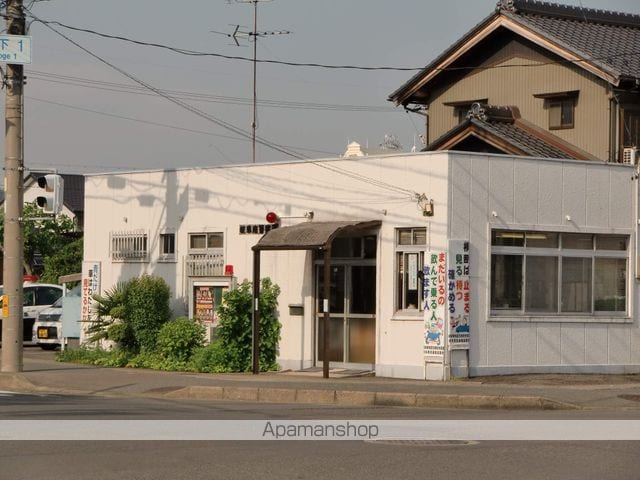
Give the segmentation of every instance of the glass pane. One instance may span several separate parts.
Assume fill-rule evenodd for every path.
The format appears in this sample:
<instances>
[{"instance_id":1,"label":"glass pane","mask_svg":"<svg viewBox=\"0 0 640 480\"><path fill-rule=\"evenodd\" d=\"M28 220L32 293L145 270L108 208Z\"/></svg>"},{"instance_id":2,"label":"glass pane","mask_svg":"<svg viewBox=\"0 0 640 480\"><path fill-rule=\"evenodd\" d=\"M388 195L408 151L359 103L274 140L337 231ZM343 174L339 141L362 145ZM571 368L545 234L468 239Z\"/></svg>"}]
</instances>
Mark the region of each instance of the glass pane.
<instances>
[{"instance_id":1,"label":"glass pane","mask_svg":"<svg viewBox=\"0 0 640 480\"><path fill-rule=\"evenodd\" d=\"M522 305L521 301L522 295L522 269L523 257L520 255L492 255L491 260L491 309L521 309Z\"/></svg>"},{"instance_id":2,"label":"glass pane","mask_svg":"<svg viewBox=\"0 0 640 480\"><path fill-rule=\"evenodd\" d=\"M23 305L26 306L30 306L34 305L35 301L35 290L33 289L25 289L23 295Z\"/></svg>"},{"instance_id":3,"label":"glass pane","mask_svg":"<svg viewBox=\"0 0 640 480\"><path fill-rule=\"evenodd\" d=\"M580 312L591 313L591 307L592 263L592 258L575 258L563 257L562 262L562 297L561 308L562 312Z\"/></svg>"},{"instance_id":4,"label":"glass pane","mask_svg":"<svg viewBox=\"0 0 640 480\"><path fill-rule=\"evenodd\" d=\"M342 318L330 318L329 325L330 330L329 337L330 341L329 346L329 361L343 362L344 358L344 322ZM318 350L318 360L323 362L324 358L323 352L324 340L324 316L320 315L318 318L318 342L317 346Z\"/></svg>"},{"instance_id":5,"label":"glass pane","mask_svg":"<svg viewBox=\"0 0 640 480\"><path fill-rule=\"evenodd\" d=\"M553 102L549 104L549 128L557 128L561 126L561 104L558 102Z\"/></svg>"},{"instance_id":6,"label":"glass pane","mask_svg":"<svg viewBox=\"0 0 640 480\"><path fill-rule=\"evenodd\" d=\"M363 238L364 258L369 259L375 259L377 252L377 236L367 236Z\"/></svg>"},{"instance_id":7,"label":"glass pane","mask_svg":"<svg viewBox=\"0 0 640 480\"><path fill-rule=\"evenodd\" d=\"M596 235L596 249L599 250L627 251L627 242L628 238L627 236L605 235Z\"/></svg>"},{"instance_id":8,"label":"glass pane","mask_svg":"<svg viewBox=\"0 0 640 480\"><path fill-rule=\"evenodd\" d=\"M190 248L195 249L202 249L206 248L206 236L203 234L200 234L196 235L190 235Z\"/></svg>"},{"instance_id":9,"label":"glass pane","mask_svg":"<svg viewBox=\"0 0 640 480\"><path fill-rule=\"evenodd\" d=\"M413 245L426 245L426 228L417 228L413 230Z\"/></svg>"},{"instance_id":10,"label":"glass pane","mask_svg":"<svg viewBox=\"0 0 640 480\"><path fill-rule=\"evenodd\" d=\"M524 246L524 232L496 230L495 230L492 233L492 245L499 246L517 246L521 247Z\"/></svg>"},{"instance_id":11,"label":"glass pane","mask_svg":"<svg viewBox=\"0 0 640 480\"><path fill-rule=\"evenodd\" d=\"M562 103L562 107L561 118L562 126L572 126L574 122L574 100L572 99L570 100L564 100Z\"/></svg>"},{"instance_id":12,"label":"glass pane","mask_svg":"<svg viewBox=\"0 0 640 480\"><path fill-rule=\"evenodd\" d=\"M344 268L343 266L331 266L331 278L330 293L329 308L331 313L343 313L344 311L345 285ZM318 291L316 296L318 300L317 311L322 313L324 297L324 268L321 264L318 268Z\"/></svg>"},{"instance_id":13,"label":"glass pane","mask_svg":"<svg viewBox=\"0 0 640 480\"><path fill-rule=\"evenodd\" d=\"M398 245L411 245L412 243L412 230L410 229L401 229L399 230L398 231Z\"/></svg>"},{"instance_id":14,"label":"glass pane","mask_svg":"<svg viewBox=\"0 0 640 480\"><path fill-rule=\"evenodd\" d=\"M361 237L342 237L334 239L332 243L331 256L334 258L361 258Z\"/></svg>"},{"instance_id":15,"label":"glass pane","mask_svg":"<svg viewBox=\"0 0 640 480\"><path fill-rule=\"evenodd\" d=\"M404 308L414 310L418 309L420 296L420 283L418 277L419 273L422 269L422 265L420 261L422 255L418 253L409 253L404 255L404 261L405 269L403 273L404 293Z\"/></svg>"},{"instance_id":16,"label":"glass pane","mask_svg":"<svg viewBox=\"0 0 640 480\"><path fill-rule=\"evenodd\" d=\"M348 362L361 363L369 363L373 364L375 361L375 319L357 318L349 318L349 355Z\"/></svg>"},{"instance_id":17,"label":"glass pane","mask_svg":"<svg viewBox=\"0 0 640 480\"><path fill-rule=\"evenodd\" d=\"M565 249L574 249L589 250L593 250L593 235L589 234L566 233L562 235L562 247Z\"/></svg>"},{"instance_id":18,"label":"glass pane","mask_svg":"<svg viewBox=\"0 0 640 480\"><path fill-rule=\"evenodd\" d=\"M622 312L626 311L626 291L627 263L626 259L615 259L596 258L595 263L594 302L596 311L601 311Z\"/></svg>"},{"instance_id":19,"label":"glass pane","mask_svg":"<svg viewBox=\"0 0 640 480\"><path fill-rule=\"evenodd\" d=\"M376 304L376 266L353 266L351 270L351 293L349 310L351 313L366 314L375 314Z\"/></svg>"},{"instance_id":20,"label":"glass pane","mask_svg":"<svg viewBox=\"0 0 640 480\"><path fill-rule=\"evenodd\" d=\"M529 312L547 312L549 313L558 311L558 257L527 256L526 261L525 296L526 300L525 310Z\"/></svg>"},{"instance_id":21,"label":"glass pane","mask_svg":"<svg viewBox=\"0 0 640 480\"><path fill-rule=\"evenodd\" d=\"M207 235L208 241L208 248L223 248L223 234L221 233L211 233Z\"/></svg>"},{"instance_id":22,"label":"glass pane","mask_svg":"<svg viewBox=\"0 0 640 480\"><path fill-rule=\"evenodd\" d=\"M557 248L559 243L559 237L558 233L546 232L526 232L526 246L529 248Z\"/></svg>"}]
</instances>

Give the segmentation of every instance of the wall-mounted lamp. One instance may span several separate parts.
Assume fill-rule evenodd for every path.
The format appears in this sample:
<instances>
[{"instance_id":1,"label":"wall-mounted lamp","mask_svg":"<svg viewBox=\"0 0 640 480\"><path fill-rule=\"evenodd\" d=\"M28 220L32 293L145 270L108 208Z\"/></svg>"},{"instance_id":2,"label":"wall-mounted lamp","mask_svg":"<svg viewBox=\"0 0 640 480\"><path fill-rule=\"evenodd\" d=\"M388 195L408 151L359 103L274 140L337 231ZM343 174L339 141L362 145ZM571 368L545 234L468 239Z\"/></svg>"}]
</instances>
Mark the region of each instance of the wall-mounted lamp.
<instances>
[{"instance_id":1,"label":"wall-mounted lamp","mask_svg":"<svg viewBox=\"0 0 640 480\"><path fill-rule=\"evenodd\" d=\"M565 215L565 217L566 221L570 222L571 220L571 216L569 215Z\"/></svg>"},{"instance_id":2,"label":"wall-mounted lamp","mask_svg":"<svg viewBox=\"0 0 640 480\"><path fill-rule=\"evenodd\" d=\"M434 204L433 199L427 198L425 194L418 194L417 197L417 201L418 209L422 211L423 216L430 217L434 215Z\"/></svg>"},{"instance_id":3,"label":"wall-mounted lamp","mask_svg":"<svg viewBox=\"0 0 640 480\"><path fill-rule=\"evenodd\" d=\"M491 215L493 218L497 218L498 217L498 213L496 211L492 211L491 214Z\"/></svg>"}]
</instances>

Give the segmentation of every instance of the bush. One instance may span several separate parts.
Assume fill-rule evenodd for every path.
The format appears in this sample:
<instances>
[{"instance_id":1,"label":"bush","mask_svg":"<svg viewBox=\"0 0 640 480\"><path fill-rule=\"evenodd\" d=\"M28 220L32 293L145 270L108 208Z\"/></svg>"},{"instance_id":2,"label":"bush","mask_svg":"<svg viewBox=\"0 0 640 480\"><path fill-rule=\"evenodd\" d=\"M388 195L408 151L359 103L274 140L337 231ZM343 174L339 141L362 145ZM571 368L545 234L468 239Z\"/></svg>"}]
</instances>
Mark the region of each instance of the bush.
<instances>
[{"instance_id":1,"label":"bush","mask_svg":"<svg viewBox=\"0 0 640 480\"><path fill-rule=\"evenodd\" d=\"M135 339L133 337L133 333L130 328L128 324L122 321L118 321L111 324L107 327L107 334L106 338L115 342L119 344L123 349L127 349L135 343Z\"/></svg>"},{"instance_id":2,"label":"bush","mask_svg":"<svg viewBox=\"0 0 640 480\"><path fill-rule=\"evenodd\" d=\"M158 333L162 325L170 319L171 313L169 305L170 295L170 288L162 278L145 275L131 279L127 285L124 305L125 309L125 320L131 327L137 346L150 351L154 350Z\"/></svg>"},{"instance_id":3,"label":"bush","mask_svg":"<svg viewBox=\"0 0 640 480\"><path fill-rule=\"evenodd\" d=\"M186 317L180 317L163 325L158 333L157 340L157 352L166 358L186 362L192 355L195 350L204 344L205 336L205 329L202 324Z\"/></svg>"},{"instance_id":4,"label":"bush","mask_svg":"<svg viewBox=\"0 0 640 480\"><path fill-rule=\"evenodd\" d=\"M82 347L75 349L67 349L57 353L56 360L62 362L86 364L107 367L121 367L126 366L129 360L127 352L118 350L108 351L101 349L91 349Z\"/></svg>"},{"instance_id":5,"label":"bush","mask_svg":"<svg viewBox=\"0 0 640 480\"><path fill-rule=\"evenodd\" d=\"M245 280L235 290L231 290L225 293L222 304L218 307L219 324L217 331L221 361L219 367L225 371L249 371L252 367L252 284ZM259 303L260 320L259 365L261 371L274 370L278 368L276 361L278 343L280 336L281 325L277 317L277 299L281 289L268 278L264 278L261 283L261 289Z\"/></svg>"},{"instance_id":6,"label":"bush","mask_svg":"<svg viewBox=\"0 0 640 480\"><path fill-rule=\"evenodd\" d=\"M218 341L204 347L195 350L190 362L190 368L195 371L205 373L224 373L232 371L226 367L225 360L226 355L220 342Z\"/></svg>"}]
</instances>

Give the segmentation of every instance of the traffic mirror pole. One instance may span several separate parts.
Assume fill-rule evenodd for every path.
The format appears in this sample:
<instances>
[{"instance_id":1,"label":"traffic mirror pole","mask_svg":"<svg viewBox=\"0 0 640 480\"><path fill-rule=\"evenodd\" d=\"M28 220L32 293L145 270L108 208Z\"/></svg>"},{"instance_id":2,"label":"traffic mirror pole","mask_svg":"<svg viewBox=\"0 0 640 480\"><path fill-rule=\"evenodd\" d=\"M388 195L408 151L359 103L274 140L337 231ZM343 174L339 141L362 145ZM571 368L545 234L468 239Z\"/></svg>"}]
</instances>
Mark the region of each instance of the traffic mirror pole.
<instances>
[{"instance_id":1,"label":"traffic mirror pole","mask_svg":"<svg viewBox=\"0 0 640 480\"><path fill-rule=\"evenodd\" d=\"M23 121L23 64L7 64L5 79L6 96L5 111L5 196L3 280L3 312L7 313L2 322L2 342L0 371L5 372L21 372L23 368L23 231L22 223L23 207ZM25 19L22 0L6 0L6 17L7 33L11 35L25 35Z\"/></svg>"}]
</instances>

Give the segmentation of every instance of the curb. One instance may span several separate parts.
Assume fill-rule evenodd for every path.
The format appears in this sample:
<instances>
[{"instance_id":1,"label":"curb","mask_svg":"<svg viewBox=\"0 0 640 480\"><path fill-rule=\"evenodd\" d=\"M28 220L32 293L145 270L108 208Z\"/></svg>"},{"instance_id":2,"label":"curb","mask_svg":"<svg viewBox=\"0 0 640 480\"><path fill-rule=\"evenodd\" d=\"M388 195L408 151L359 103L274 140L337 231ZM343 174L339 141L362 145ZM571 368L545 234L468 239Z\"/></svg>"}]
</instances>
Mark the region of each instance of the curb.
<instances>
[{"instance_id":1,"label":"curb","mask_svg":"<svg viewBox=\"0 0 640 480\"><path fill-rule=\"evenodd\" d=\"M188 386L159 395L167 398L184 399L244 401L274 403L323 404L353 406L396 406L421 408L464 409L516 409L539 410L569 410L582 409L577 405L558 401L539 396L529 396L434 394L384 392L312 389L261 388L252 387ZM157 396L160 392L149 391L148 393Z\"/></svg>"},{"instance_id":2,"label":"curb","mask_svg":"<svg viewBox=\"0 0 640 480\"><path fill-rule=\"evenodd\" d=\"M14 390L23 391L33 391L37 390L37 386L27 379L20 373L0 373L0 389Z\"/></svg>"}]
</instances>

